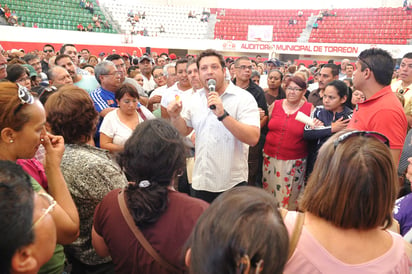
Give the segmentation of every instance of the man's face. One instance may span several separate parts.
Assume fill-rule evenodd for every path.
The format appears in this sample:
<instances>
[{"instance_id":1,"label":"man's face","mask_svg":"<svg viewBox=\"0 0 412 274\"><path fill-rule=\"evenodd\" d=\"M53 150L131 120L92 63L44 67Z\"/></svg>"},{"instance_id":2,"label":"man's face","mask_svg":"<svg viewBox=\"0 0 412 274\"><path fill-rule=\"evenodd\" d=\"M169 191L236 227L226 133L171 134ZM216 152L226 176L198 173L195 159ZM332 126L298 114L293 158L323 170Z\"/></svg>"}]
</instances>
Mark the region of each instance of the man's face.
<instances>
[{"instance_id":1,"label":"man's face","mask_svg":"<svg viewBox=\"0 0 412 274\"><path fill-rule=\"evenodd\" d=\"M355 65L356 67L356 69L353 74L353 83L354 89L361 90L362 90L363 79L362 78L362 70L361 62L359 61L357 61Z\"/></svg>"},{"instance_id":2,"label":"man's face","mask_svg":"<svg viewBox=\"0 0 412 274\"><path fill-rule=\"evenodd\" d=\"M406 83L411 84L412 82L412 59L404 58L403 58L401 62L399 71L398 76L399 79Z\"/></svg>"},{"instance_id":3,"label":"man's face","mask_svg":"<svg viewBox=\"0 0 412 274\"><path fill-rule=\"evenodd\" d=\"M76 69L72 60L70 59L72 58L65 57L57 61L56 65L60 66L64 68L65 68L72 78L74 80L77 74L76 73Z\"/></svg>"},{"instance_id":4,"label":"man's face","mask_svg":"<svg viewBox=\"0 0 412 274\"><path fill-rule=\"evenodd\" d=\"M139 67L142 73L142 74L147 75L151 74L152 66L151 62L149 60L145 59L139 62Z\"/></svg>"},{"instance_id":5,"label":"man's face","mask_svg":"<svg viewBox=\"0 0 412 274\"><path fill-rule=\"evenodd\" d=\"M78 65L78 59L77 52L76 48L71 46L69 46L65 47L65 49L64 54L69 55L75 65Z\"/></svg>"},{"instance_id":6,"label":"man's face","mask_svg":"<svg viewBox=\"0 0 412 274\"><path fill-rule=\"evenodd\" d=\"M84 61L85 59L86 63L88 59L89 59L90 55L88 51L86 50L82 50L80 53L80 54Z\"/></svg>"},{"instance_id":7,"label":"man's face","mask_svg":"<svg viewBox=\"0 0 412 274\"><path fill-rule=\"evenodd\" d=\"M6 72L7 66L7 61L5 57L4 57L2 53L2 49L0 45L0 79L3 79L7 77L7 70Z\"/></svg>"},{"instance_id":8,"label":"man's face","mask_svg":"<svg viewBox=\"0 0 412 274\"><path fill-rule=\"evenodd\" d=\"M217 91L221 91L223 92L222 88L225 86L225 69L223 68L222 67L218 57L214 56L208 56L202 58L199 63L199 74L200 80L203 86L208 90L208 86L207 84L208 80L213 79L216 81L216 89Z\"/></svg>"},{"instance_id":9,"label":"man's face","mask_svg":"<svg viewBox=\"0 0 412 274\"><path fill-rule=\"evenodd\" d=\"M252 72L252 68L253 68L250 60L241 60L236 64L235 65L236 70L235 68L236 79L241 81L244 82L249 81Z\"/></svg>"},{"instance_id":10,"label":"man's face","mask_svg":"<svg viewBox=\"0 0 412 274\"><path fill-rule=\"evenodd\" d=\"M179 83L182 87L190 87L190 83L188 77L186 69L187 64L185 63L181 63L176 65L176 71L177 79Z\"/></svg>"},{"instance_id":11,"label":"man's face","mask_svg":"<svg viewBox=\"0 0 412 274\"><path fill-rule=\"evenodd\" d=\"M70 75L67 71L67 70L62 67L57 67L54 69L53 76L55 78L51 79L53 85L56 85L73 84L73 81Z\"/></svg>"},{"instance_id":12,"label":"man's face","mask_svg":"<svg viewBox=\"0 0 412 274\"><path fill-rule=\"evenodd\" d=\"M120 88L122 82L121 79L121 73L117 70L115 66L110 65L106 68L110 69L106 75L100 75L101 86L105 89L114 92L119 88Z\"/></svg>"},{"instance_id":13,"label":"man's face","mask_svg":"<svg viewBox=\"0 0 412 274\"><path fill-rule=\"evenodd\" d=\"M202 85L199 78L199 73L196 62L191 64L191 65L187 67L187 73L189 81L191 85L194 90L197 90L202 88Z\"/></svg>"},{"instance_id":14,"label":"man's face","mask_svg":"<svg viewBox=\"0 0 412 274\"><path fill-rule=\"evenodd\" d=\"M154 60L156 60L158 58L158 54L156 52L152 52L151 55Z\"/></svg>"},{"instance_id":15,"label":"man's face","mask_svg":"<svg viewBox=\"0 0 412 274\"><path fill-rule=\"evenodd\" d=\"M121 81L123 82L125 80L126 74L127 73L126 66L123 60L124 59L118 59L116 60L112 60L113 64L114 63L116 68L118 72L120 72Z\"/></svg>"},{"instance_id":16,"label":"man's face","mask_svg":"<svg viewBox=\"0 0 412 274\"><path fill-rule=\"evenodd\" d=\"M43 51L45 55L44 54L44 59L49 60L50 58L51 57L55 55L55 52L52 47L46 46L45 46L43 50Z\"/></svg>"},{"instance_id":17,"label":"man's face","mask_svg":"<svg viewBox=\"0 0 412 274\"><path fill-rule=\"evenodd\" d=\"M270 63L267 63L267 70L270 71L274 69L276 69L275 63L274 65L272 62L268 62Z\"/></svg>"},{"instance_id":18,"label":"man's face","mask_svg":"<svg viewBox=\"0 0 412 274\"><path fill-rule=\"evenodd\" d=\"M156 83L158 87L164 86L166 83L166 78L163 73L163 69L155 69L153 72L153 76L154 80Z\"/></svg>"},{"instance_id":19,"label":"man's face","mask_svg":"<svg viewBox=\"0 0 412 274\"><path fill-rule=\"evenodd\" d=\"M319 81L319 88L321 89L325 89L326 85L334 80L335 80L335 78L332 73L332 69L330 68L322 68L320 72Z\"/></svg>"},{"instance_id":20,"label":"man's face","mask_svg":"<svg viewBox=\"0 0 412 274\"><path fill-rule=\"evenodd\" d=\"M351 64L347 64L349 65L346 65L346 76L347 78L351 78L353 75L354 68L353 67Z\"/></svg>"},{"instance_id":21,"label":"man's face","mask_svg":"<svg viewBox=\"0 0 412 274\"><path fill-rule=\"evenodd\" d=\"M157 60L158 67L159 66L164 66L166 64L166 60L162 57L159 57Z\"/></svg>"},{"instance_id":22,"label":"man's face","mask_svg":"<svg viewBox=\"0 0 412 274\"><path fill-rule=\"evenodd\" d=\"M177 78L176 71L175 67L171 67L173 66L167 68L168 75L166 81L167 87L171 87L172 86L177 82Z\"/></svg>"},{"instance_id":23,"label":"man's face","mask_svg":"<svg viewBox=\"0 0 412 274\"><path fill-rule=\"evenodd\" d=\"M259 63L263 62L262 61L260 56L257 56L256 58L256 62Z\"/></svg>"},{"instance_id":24,"label":"man's face","mask_svg":"<svg viewBox=\"0 0 412 274\"><path fill-rule=\"evenodd\" d=\"M132 55L135 56L137 55L137 51L135 50L134 50Z\"/></svg>"},{"instance_id":25,"label":"man's face","mask_svg":"<svg viewBox=\"0 0 412 274\"><path fill-rule=\"evenodd\" d=\"M35 59L31 59L33 60L28 61L28 64L32 66L38 74L42 72L42 68L41 66L40 59L36 58Z\"/></svg>"}]
</instances>

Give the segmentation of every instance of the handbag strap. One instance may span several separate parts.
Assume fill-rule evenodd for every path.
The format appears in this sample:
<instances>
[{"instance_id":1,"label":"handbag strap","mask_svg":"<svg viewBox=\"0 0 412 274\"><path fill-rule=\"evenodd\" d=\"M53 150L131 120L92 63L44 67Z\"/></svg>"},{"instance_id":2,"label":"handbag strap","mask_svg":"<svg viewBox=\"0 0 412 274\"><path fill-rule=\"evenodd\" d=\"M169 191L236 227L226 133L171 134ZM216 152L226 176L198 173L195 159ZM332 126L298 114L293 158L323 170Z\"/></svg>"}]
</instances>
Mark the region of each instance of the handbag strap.
<instances>
[{"instance_id":1,"label":"handbag strap","mask_svg":"<svg viewBox=\"0 0 412 274\"><path fill-rule=\"evenodd\" d=\"M160 264L161 266L174 273L181 273L182 271L162 258L154 249L151 245L146 239L140 230L136 226L132 217L127 207L125 200L125 192L121 191L118 196L118 201L120 208L122 214L131 231L133 232L136 238L144 249L152 256L154 260Z\"/></svg>"}]
</instances>

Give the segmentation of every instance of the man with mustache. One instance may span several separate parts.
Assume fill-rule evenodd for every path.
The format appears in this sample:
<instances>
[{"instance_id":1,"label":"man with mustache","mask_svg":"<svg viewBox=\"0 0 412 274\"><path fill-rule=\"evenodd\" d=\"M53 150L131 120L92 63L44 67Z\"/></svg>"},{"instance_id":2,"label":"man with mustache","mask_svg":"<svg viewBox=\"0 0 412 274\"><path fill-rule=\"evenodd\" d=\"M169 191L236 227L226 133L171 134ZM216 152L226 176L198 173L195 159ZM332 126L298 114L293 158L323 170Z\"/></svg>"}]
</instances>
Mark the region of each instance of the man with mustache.
<instances>
[{"instance_id":1,"label":"man with mustache","mask_svg":"<svg viewBox=\"0 0 412 274\"><path fill-rule=\"evenodd\" d=\"M400 94L404 97L405 101L404 105L404 109L408 122L410 128L412 125L412 90L411 92L412 86L412 51L403 56L400 66L399 70L398 81L391 85L392 91L396 92Z\"/></svg>"},{"instance_id":2,"label":"man with mustache","mask_svg":"<svg viewBox=\"0 0 412 274\"><path fill-rule=\"evenodd\" d=\"M339 69L337 65L328 63L323 66L320 72L319 77L319 88L311 92L308 97L308 102L313 104L315 107L323 104L323 96L326 85L334 80L338 80L339 78Z\"/></svg>"}]
</instances>

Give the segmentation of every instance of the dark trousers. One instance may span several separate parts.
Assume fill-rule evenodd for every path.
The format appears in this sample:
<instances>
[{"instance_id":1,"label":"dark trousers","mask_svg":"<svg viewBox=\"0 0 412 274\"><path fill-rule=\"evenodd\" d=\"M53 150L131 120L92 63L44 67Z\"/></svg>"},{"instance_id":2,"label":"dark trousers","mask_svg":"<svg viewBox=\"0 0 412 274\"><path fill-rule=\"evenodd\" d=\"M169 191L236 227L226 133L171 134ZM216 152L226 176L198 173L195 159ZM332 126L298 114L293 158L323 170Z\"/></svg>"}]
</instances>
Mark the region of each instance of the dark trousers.
<instances>
[{"instance_id":1,"label":"dark trousers","mask_svg":"<svg viewBox=\"0 0 412 274\"><path fill-rule=\"evenodd\" d=\"M191 185L191 196L197 198L201 199L209 203L212 203L219 195L223 193L224 192L213 192L197 190L193 189ZM249 184L245 181L235 185L235 187L242 186L246 186Z\"/></svg>"}]
</instances>

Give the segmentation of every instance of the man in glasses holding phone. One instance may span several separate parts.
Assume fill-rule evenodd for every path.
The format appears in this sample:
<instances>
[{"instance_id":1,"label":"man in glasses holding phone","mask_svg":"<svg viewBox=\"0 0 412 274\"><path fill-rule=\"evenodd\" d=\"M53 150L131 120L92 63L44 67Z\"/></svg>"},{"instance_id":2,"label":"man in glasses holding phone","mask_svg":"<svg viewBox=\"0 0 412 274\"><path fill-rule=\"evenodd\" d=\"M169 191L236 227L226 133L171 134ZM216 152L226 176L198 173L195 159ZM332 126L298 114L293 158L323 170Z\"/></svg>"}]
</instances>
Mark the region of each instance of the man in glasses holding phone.
<instances>
[{"instance_id":1,"label":"man in glasses holding phone","mask_svg":"<svg viewBox=\"0 0 412 274\"><path fill-rule=\"evenodd\" d=\"M353 116L348 125L348 129L352 129L374 131L381 133L388 137L391 151L396 167L398 166L400 153L406 136L408 123L404 112L403 107L390 87L394 65L393 59L387 51L377 48L371 48L361 52L356 63L356 69L353 76L353 81L355 89L360 90L365 94L366 100L362 103L358 103L354 111Z\"/></svg>"}]
</instances>

